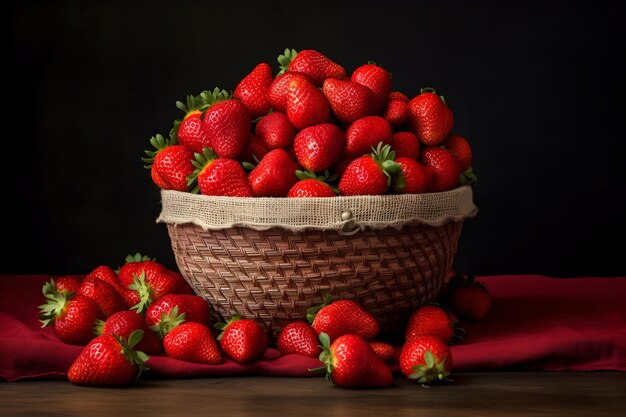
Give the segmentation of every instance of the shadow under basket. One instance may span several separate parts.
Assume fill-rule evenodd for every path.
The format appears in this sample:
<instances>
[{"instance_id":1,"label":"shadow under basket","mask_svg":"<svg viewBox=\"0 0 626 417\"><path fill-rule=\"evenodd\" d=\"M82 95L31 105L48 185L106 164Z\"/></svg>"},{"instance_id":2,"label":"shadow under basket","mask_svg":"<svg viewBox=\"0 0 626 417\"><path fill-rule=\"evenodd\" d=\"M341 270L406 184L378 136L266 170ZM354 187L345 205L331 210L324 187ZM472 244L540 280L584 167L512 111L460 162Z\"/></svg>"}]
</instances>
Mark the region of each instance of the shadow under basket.
<instances>
[{"instance_id":1,"label":"shadow under basket","mask_svg":"<svg viewBox=\"0 0 626 417\"><path fill-rule=\"evenodd\" d=\"M171 191L162 191L163 210L157 221L166 223L174 255L180 271L196 293L206 299L220 320L226 320L235 314L256 320L265 325L274 337L289 322L306 319L307 309L321 305L326 294L331 300L348 299L356 301L375 317L381 328L380 337L392 337L401 335L409 315L420 306L433 301L452 266L464 219L474 216L477 210L472 201L471 187L459 187L457 207L425 207L423 203L446 193L419 194L424 201L416 201L422 210L415 211L407 203L412 196L340 197L321 199L274 199L209 197ZM384 211L384 219L368 216L371 212ZM412 218L407 212L419 215L419 222ZM248 215L252 206L253 217Z\"/></svg>"}]
</instances>

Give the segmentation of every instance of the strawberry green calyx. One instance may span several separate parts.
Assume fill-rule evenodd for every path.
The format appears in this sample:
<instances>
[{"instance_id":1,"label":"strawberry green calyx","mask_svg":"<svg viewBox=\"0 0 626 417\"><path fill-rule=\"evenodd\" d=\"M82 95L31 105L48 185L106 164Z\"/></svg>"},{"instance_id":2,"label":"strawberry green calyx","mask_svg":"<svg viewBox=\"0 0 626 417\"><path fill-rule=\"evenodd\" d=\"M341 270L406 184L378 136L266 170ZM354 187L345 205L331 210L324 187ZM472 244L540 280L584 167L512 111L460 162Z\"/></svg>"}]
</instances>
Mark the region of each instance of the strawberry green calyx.
<instances>
[{"instance_id":1,"label":"strawberry green calyx","mask_svg":"<svg viewBox=\"0 0 626 417\"><path fill-rule=\"evenodd\" d=\"M212 90L205 90L201 92L199 97L202 101L203 105L202 111L206 110L210 106L219 102L227 100L232 98L232 92L216 87Z\"/></svg>"},{"instance_id":2,"label":"strawberry green calyx","mask_svg":"<svg viewBox=\"0 0 626 417\"><path fill-rule=\"evenodd\" d=\"M449 378L450 373L446 369L446 361L445 359L440 362L436 361L434 356L430 350L427 350L424 355L425 365L417 365L412 368L414 372L408 378L419 383L426 387L429 384L440 382L449 382L454 380Z\"/></svg>"},{"instance_id":3,"label":"strawberry green calyx","mask_svg":"<svg viewBox=\"0 0 626 417\"><path fill-rule=\"evenodd\" d=\"M157 134L150 139L150 143L154 148L154 150L147 150L143 151L149 156L147 157L143 157L142 161L148 165L144 165L144 168L151 169L155 158L159 151L164 149L169 146L173 145L177 143L176 137L170 132L169 138L165 139L161 134Z\"/></svg>"},{"instance_id":4,"label":"strawberry green calyx","mask_svg":"<svg viewBox=\"0 0 626 417\"><path fill-rule=\"evenodd\" d=\"M225 322L221 322L215 323L213 327L218 330L220 330L220 334L216 337L216 340L221 340L225 329L232 323L242 319L243 318L239 315L237 314L233 314L230 319Z\"/></svg>"},{"instance_id":5,"label":"strawberry green calyx","mask_svg":"<svg viewBox=\"0 0 626 417\"><path fill-rule=\"evenodd\" d=\"M127 361L132 365L138 365L139 371L136 377L138 379L143 372L149 369L146 364L150 357L143 352L134 350L135 346L140 342L144 335L144 331L141 329L137 329L130 334L127 341L125 338L115 335L116 339L122 348L122 353Z\"/></svg>"},{"instance_id":6,"label":"strawberry green calyx","mask_svg":"<svg viewBox=\"0 0 626 417\"><path fill-rule=\"evenodd\" d=\"M144 255L138 252L134 253L136 254L130 254L125 257L125 263L141 262L146 261L156 261L156 258L152 258L147 255Z\"/></svg>"},{"instance_id":7,"label":"strawberry green calyx","mask_svg":"<svg viewBox=\"0 0 626 417\"><path fill-rule=\"evenodd\" d=\"M319 175L314 172L310 170L306 170L304 171L300 170L296 170L296 175L299 180L304 180L311 179L319 181L326 184L337 194L339 193L338 188L331 184L329 184L337 179L337 175L331 174L327 168L323 174Z\"/></svg>"},{"instance_id":8,"label":"strawberry green calyx","mask_svg":"<svg viewBox=\"0 0 626 417\"><path fill-rule=\"evenodd\" d=\"M196 96L191 95L187 95L186 100L186 104L181 101L176 101L176 107L183 112L186 116L196 111L202 111L209 107L209 103L200 95Z\"/></svg>"},{"instance_id":9,"label":"strawberry green calyx","mask_svg":"<svg viewBox=\"0 0 626 417\"><path fill-rule=\"evenodd\" d=\"M312 324L315 317L320 310L324 307L328 305L332 302L329 295L327 294L323 296L323 300L321 305L313 307L310 307L306 312L306 319L309 324Z\"/></svg>"},{"instance_id":10,"label":"strawberry green calyx","mask_svg":"<svg viewBox=\"0 0 626 417\"><path fill-rule=\"evenodd\" d=\"M460 179L460 183L463 185L472 185L476 183L477 181L477 177L471 166L467 170L462 173L461 174Z\"/></svg>"},{"instance_id":11,"label":"strawberry green calyx","mask_svg":"<svg viewBox=\"0 0 626 417\"><path fill-rule=\"evenodd\" d=\"M98 319L94 322L93 329L93 333L97 336L98 336L102 335L105 323L105 321L103 320Z\"/></svg>"},{"instance_id":12,"label":"strawberry green calyx","mask_svg":"<svg viewBox=\"0 0 626 417\"><path fill-rule=\"evenodd\" d=\"M160 335L161 339L168 333L177 326L185 322L186 315L184 312L179 314L179 310L178 306L174 306L169 312L163 312L161 316L160 321L156 324L149 328Z\"/></svg>"},{"instance_id":13,"label":"strawberry green calyx","mask_svg":"<svg viewBox=\"0 0 626 417\"><path fill-rule=\"evenodd\" d=\"M39 317L42 324L42 328L52 326L55 320L65 309L68 301L70 300L74 293L65 293L57 291L57 290L52 279L42 287L42 292L46 301L46 302L38 307L40 311Z\"/></svg>"},{"instance_id":14,"label":"strawberry green calyx","mask_svg":"<svg viewBox=\"0 0 626 417\"><path fill-rule=\"evenodd\" d=\"M204 147L202 154L198 153L194 153L195 160L192 161L192 163L195 168L194 172L188 176L187 181L187 185L190 189L190 193L199 194L199 187L197 183L198 176L203 170L207 166L214 160L218 159L217 154L210 148Z\"/></svg>"},{"instance_id":15,"label":"strawberry green calyx","mask_svg":"<svg viewBox=\"0 0 626 417\"><path fill-rule=\"evenodd\" d=\"M280 69L277 75L282 74L287 71L290 63L295 57L299 53L294 49L286 48L283 53L278 56L277 60L279 64Z\"/></svg>"},{"instance_id":16,"label":"strawberry green calyx","mask_svg":"<svg viewBox=\"0 0 626 417\"><path fill-rule=\"evenodd\" d=\"M149 306L153 301L152 290L150 286L145 279L145 271L142 270L140 276L133 274L133 284L129 285L129 289L136 291L138 293L140 301L130 309L137 311L140 314L144 315Z\"/></svg>"},{"instance_id":17,"label":"strawberry green calyx","mask_svg":"<svg viewBox=\"0 0 626 417\"><path fill-rule=\"evenodd\" d=\"M317 368L309 368L308 371L314 373L318 373L325 372L326 380L331 380L332 371L334 367L335 359L330 349L330 338L328 334L324 332L320 332L319 336L321 352L319 356L319 360L325 365Z\"/></svg>"},{"instance_id":18,"label":"strawberry green calyx","mask_svg":"<svg viewBox=\"0 0 626 417\"><path fill-rule=\"evenodd\" d=\"M394 161L395 157L395 151L392 150L390 145L385 145L380 141L375 149L372 147L373 153L372 151L371 157L376 161L387 178L387 186L390 186L392 181L392 175L397 174L402 170L400 164Z\"/></svg>"}]
</instances>

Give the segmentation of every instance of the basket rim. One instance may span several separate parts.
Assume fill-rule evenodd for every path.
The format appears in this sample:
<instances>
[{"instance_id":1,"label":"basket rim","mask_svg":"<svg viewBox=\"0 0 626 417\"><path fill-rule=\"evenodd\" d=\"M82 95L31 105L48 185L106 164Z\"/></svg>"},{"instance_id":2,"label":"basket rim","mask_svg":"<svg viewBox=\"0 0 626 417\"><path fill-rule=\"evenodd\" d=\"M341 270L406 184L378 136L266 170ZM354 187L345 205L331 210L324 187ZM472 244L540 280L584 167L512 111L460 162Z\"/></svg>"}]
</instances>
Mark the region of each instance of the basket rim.
<instances>
[{"instance_id":1,"label":"basket rim","mask_svg":"<svg viewBox=\"0 0 626 417\"><path fill-rule=\"evenodd\" d=\"M294 231L301 231L313 229L332 230L347 234L367 229L381 229L391 227L398 229L408 225L424 224L431 226L440 226L452 221L463 221L476 216L478 209L473 201L473 191L471 186L464 185L448 191L418 194L393 194L377 196L341 196L321 198L231 197L202 195L172 190L161 190L161 201L162 207L156 222L176 225L192 223L206 230L217 230L238 227L245 227L257 230L265 230L273 228L282 228Z\"/></svg>"}]
</instances>

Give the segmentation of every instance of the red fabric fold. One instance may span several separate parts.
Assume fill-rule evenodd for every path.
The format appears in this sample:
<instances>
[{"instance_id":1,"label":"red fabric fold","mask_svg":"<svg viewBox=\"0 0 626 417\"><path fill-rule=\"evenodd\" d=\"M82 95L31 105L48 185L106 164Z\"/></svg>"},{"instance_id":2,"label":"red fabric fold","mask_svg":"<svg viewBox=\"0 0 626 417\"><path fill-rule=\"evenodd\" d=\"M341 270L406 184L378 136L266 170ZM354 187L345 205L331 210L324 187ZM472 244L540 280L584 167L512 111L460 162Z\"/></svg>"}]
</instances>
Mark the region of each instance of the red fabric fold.
<instances>
[{"instance_id":1,"label":"red fabric fold","mask_svg":"<svg viewBox=\"0 0 626 417\"><path fill-rule=\"evenodd\" d=\"M466 331L464 340L451 347L455 365L452 372L508 370L582 371L605 370L626 371L626 305L623 301L626 290L626 277L606 278L595 277L573 278L556 278L534 275L501 275L478 278L488 287L493 299L492 309L484 322L460 324ZM40 379L64 379L71 364L83 348L65 344L57 339L50 328L40 329L37 306L43 302L41 287L51 277L40 275L0 275L0 380L10 381ZM153 356L148 363L151 375L169 378L258 375L293 377L314 376L308 369L320 366L318 359L295 355L281 355L276 349L270 348L262 359L248 364L241 364L226 358L221 365L206 365L190 363L162 356ZM392 364L392 368L397 370L397 364Z\"/></svg>"}]
</instances>

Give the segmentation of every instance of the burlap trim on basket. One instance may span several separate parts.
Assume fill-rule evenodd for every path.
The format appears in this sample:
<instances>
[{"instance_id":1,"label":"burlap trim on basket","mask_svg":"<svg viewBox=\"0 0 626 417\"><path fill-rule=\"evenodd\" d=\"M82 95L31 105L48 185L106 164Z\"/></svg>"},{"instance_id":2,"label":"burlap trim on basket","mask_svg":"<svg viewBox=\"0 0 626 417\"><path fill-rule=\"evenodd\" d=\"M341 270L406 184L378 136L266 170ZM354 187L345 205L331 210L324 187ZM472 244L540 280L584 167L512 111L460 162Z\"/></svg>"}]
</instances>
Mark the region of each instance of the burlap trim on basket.
<instances>
[{"instance_id":1,"label":"burlap trim on basket","mask_svg":"<svg viewBox=\"0 0 626 417\"><path fill-rule=\"evenodd\" d=\"M440 226L452 221L461 221L475 216L478 210L473 202L472 187L462 186L451 191L435 193L374 196L367 196L320 198L244 198L207 196L168 190L161 190L162 204L162 211L157 219L158 223L179 224L192 223L206 230L216 230L237 227L245 227L257 230L266 230L277 226L294 232L314 229L321 230L334 230L343 234L349 234L361 230L372 229L376 230L391 227L398 229L408 225L421 224L432 226Z\"/></svg>"}]
</instances>

